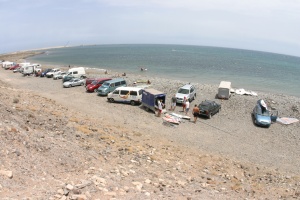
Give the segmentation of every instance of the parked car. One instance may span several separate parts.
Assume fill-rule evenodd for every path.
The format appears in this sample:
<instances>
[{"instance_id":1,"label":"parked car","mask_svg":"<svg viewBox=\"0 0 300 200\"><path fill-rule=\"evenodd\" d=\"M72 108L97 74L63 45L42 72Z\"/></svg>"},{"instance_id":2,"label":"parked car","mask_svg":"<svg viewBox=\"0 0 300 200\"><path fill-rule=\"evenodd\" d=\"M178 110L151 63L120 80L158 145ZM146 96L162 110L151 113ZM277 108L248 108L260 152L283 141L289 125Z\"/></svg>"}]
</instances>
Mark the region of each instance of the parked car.
<instances>
[{"instance_id":1,"label":"parked car","mask_svg":"<svg viewBox=\"0 0 300 200\"><path fill-rule=\"evenodd\" d=\"M142 104L141 103L142 97L142 93L143 89L142 88L134 87L118 87L112 92L108 94L107 98L109 102L116 102L129 103L132 105Z\"/></svg>"},{"instance_id":2,"label":"parked car","mask_svg":"<svg viewBox=\"0 0 300 200\"><path fill-rule=\"evenodd\" d=\"M60 79L62 79L65 74L66 76L66 72L58 72L58 73L53 75L53 79L55 80Z\"/></svg>"},{"instance_id":3,"label":"parked car","mask_svg":"<svg viewBox=\"0 0 300 200\"><path fill-rule=\"evenodd\" d=\"M90 84L86 85L86 91L89 92L97 92L97 89L106 81L111 80L111 78L99 78L101 79L97 79L91 82ZM88 82L86 79L86 83Z\"/></svg>"},{"instance_id":4,"label":"parked car","mask_svg":"<svg viewBox=\"0 0 300 200\"><path fill-rule=\"evenodd\" d=\"M14 70L21 67L19 66L21 65L17 64L12 66L8 69L10 70Z\"/></svg>"},{"instance_id":5,"label":"parked car","mask_svg":"<svg viewBox=\"0 0 300 200\"><path fill-rule=\"evenodd\" d=\"M52 78L53 76L59 72L60 72L60 69L59 68L55 68L50 71L46 73L46 77L48 78Z\"/></svg>"},{"instance_id":6,"label":"parked car","mask_svg":"<svg viewBox=\"0 0 300 200\"><path fill-rule=\"evenodd\" d=\"M47 68L49 69L45 69L44 72L43 70L40 76L41 77L45 77L48 72L52 70L53 69Z\"/></svg>"},{"instance_id":7,"label":"parked car","mask_svg":"<svg viewBox=\"0 0 300 200\"><path fill-rule=\"evenodd\" d=\"M267 128L270 127L271 123L271 114L269 110L268 110L266 105L264 101L262 100L258 100L257 103L254 108L252 112L252 118L254 123L258 126L267 127Z\"/></svg>"},{"instance_id":8,"label":"parked car","mask_svg":"<svg viewBox=\"0 0 300 200\"><path fill-rule=\"evenodd\" d=\"M62 80L63 83L69 81L74 78L76 78L74 76L70 75L63 75Z\"/></svg>"},{"instance_id":9,"label":"parked car","mask_svg":"<svg viewBox=\"0 0 300 200\"><path fill-rule=\"evenodd\" d=\"M216 101L208 100L204 100L206 101L202 101L198 106L200 112L199 113L200 116L205 116L210 119L213 115L219 112L221 108L221 105L215 102Z\"/></svg>"},{"instance_id":10,"label":"parked car","mask_svg":"<svg viewBox=\"0 0 300 200\"><path fill-rule=\"evenodd\" d=\"M176 94L176 98L177 102L178 103L182 104L185 96L187 100L188 99L190 102L193 101L196 97L196 91L194 86L190 84L186 84L188 85L185 85L179 88Z\"/></svg>"},{"instance_id":11,"label":"parked car","mask_svg":"<svg viewBox=\"0 0 300 200\"><path fill-rule=\"evenodd\" d=\"M68 88L76 86L83 86L84 84L84 80L82 79L76 78L74 78L70 80L63 83L63 87L67 87Z\"/></svg>"},{"instance_id":12,"label":"parked car","mask_svg":"<svg viewBox=\"0 0 300 200\"><path fill-rule=\"evenodd\" d=\"M85 86L89 85L90 84L94 81L99 79L101 78L86 78L85 81Z\"/></svg>"},{"instance_id":13,"label":"parked car","mask_svg":"<svg viewBox=\"0 0 300 200\"><path fill-rule=\"evenodd\" d=\"M127 84L125 80L121 78L116 78L118 79L114 79L107 81L105 81L97 90L97 95L101 96L105 96L109 93L113 91L117 88L123 86L127 86Z\"/></svg>"}]
</instances>

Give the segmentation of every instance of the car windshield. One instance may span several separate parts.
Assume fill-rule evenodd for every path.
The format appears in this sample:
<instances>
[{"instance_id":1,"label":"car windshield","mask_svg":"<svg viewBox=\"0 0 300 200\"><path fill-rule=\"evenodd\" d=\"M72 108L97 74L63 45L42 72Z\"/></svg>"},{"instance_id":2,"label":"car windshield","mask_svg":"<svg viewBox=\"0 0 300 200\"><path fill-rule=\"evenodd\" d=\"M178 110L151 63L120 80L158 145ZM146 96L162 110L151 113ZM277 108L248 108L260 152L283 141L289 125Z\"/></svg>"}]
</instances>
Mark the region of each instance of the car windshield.
<instances>
[{"instance_id":1,"label":"car windshield","mask_svg":"<svg viewBox=\"0 0 300 200\"><path fill-rule=\"evenodd\" d=\"M209 109L209 105L207 104L200 104L200 108L201 110L205 110Z\"/></svg>"},{"instance_id":2,"label":"car windshield","mask_svg":"<svg viewBox=\"0 0 300 200\"><path fill-rule=\"evenodd\" d=\"M97 85L98 81L94 80L94 82L93 80L91 84L93 85Z\"/></svg>"},{"instance_id":3,"label":"car windshield","mask_svg":"<svg viewBox=\"0 0 300 200\"><path fill-rule=\"evenodd\" d=\"M178 91L178 93L185 94L189 94L189 90L187 89L180 88Z\"/></svg>"},{"instance_id":4,"label":"car windshield","mask_svg":"<svg viewBox=\"0 0 300 200\"><path fill-rule=\"evenodd\" d=\"M105 87L109 87L110 84L109 83L105 83L101 86Z\"/></svg>"}]
</instances>

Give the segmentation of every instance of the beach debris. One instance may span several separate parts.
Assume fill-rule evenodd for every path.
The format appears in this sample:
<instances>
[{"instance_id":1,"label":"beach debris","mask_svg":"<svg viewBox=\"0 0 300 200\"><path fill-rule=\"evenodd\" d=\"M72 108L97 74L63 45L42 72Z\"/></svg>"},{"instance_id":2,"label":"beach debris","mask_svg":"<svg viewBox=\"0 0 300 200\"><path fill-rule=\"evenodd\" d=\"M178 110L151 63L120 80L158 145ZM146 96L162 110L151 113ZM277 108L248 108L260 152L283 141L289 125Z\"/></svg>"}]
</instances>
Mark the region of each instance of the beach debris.
<instances>
[{"instance_id":1,"label":"beach debris","mask_svg":"<svg viewBox=\"0 0 300 200\"><path fill-rule=\"evenodd\" d=\"M257 96L259 95L255 92L253 91L246 91L246 90L242 88L240 89L236 89L235 92L237 94L242 95Z\"/></svg>"},{"instance_id":2,"label":"beach debris","mask_svg":"<svg viewBox=\"0 0 300 200\"><path fill-rule=\"evenodd\" d=\"M294 123L299 122L299 120L295 118L281 117L282 118L277 118L276 122L287 125Z\"/></svg>"},{"instance_id":3,"label":"beach debris","mask_svg":"<svg viewBox=\"0 0 300 200\"><path fill-rule=\"evenodd\" d=\"M176 117L180 119L183 119L190 120L190 117L185 115L181 115L176 113L170 113L170 115Z\"/></svg>"},{"instance_id":4,"label":"beach debris","mask_svg":"<svg viewBox=\"0 0 300 200\"><path fill-rule=\"evenodd\" d=\"M179 124L181 119L177 117L171 115L167 113L166 112L165 117L161 118L165 121L173 124Z\"/></svg>"}]
</instances>

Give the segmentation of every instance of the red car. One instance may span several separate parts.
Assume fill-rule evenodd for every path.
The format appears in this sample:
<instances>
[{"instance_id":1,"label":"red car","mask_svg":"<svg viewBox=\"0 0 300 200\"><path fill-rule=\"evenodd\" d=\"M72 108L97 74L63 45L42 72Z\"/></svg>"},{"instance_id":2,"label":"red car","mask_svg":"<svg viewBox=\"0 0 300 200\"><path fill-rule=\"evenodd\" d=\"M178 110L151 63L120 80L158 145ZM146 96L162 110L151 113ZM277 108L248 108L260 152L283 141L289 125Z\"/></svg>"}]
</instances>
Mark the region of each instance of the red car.
<instances>
[{"instance_id":1,"label":"red car","mask_svg":"<svg viewBox=\"0 0 300 200\"><path fill-rule=\"evenodd\" d=\"M100 79L96 79L91 83L86 86L86 91L89 92L96 92L97 90L105 81L112 80L111 78L98 78Z\"/></svg>"},{"instance_id":2,"label":"red car","mask_svg":"<svg viewBox=\"0 0 300 200\"><path fill-rule=\"evenodd\" d=\"M17 64L9 68L9 70L14 70L20 67L19 64Z\"/></svg>"}]
</instances>

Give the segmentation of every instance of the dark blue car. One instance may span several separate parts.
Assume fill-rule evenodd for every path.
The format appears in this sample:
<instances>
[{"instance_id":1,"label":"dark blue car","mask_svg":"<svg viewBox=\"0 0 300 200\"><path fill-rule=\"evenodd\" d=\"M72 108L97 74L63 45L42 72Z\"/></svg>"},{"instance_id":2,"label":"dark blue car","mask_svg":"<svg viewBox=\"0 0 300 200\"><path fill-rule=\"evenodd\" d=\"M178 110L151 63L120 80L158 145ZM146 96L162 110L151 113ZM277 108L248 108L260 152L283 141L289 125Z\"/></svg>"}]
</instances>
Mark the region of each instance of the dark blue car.
<instances>
[{"instance_id":1,"label":"dark blue car","mask_svg":"<svg viewBox=\"0 0 300 200\"><path fill-rule=\"evenodd\" d=\"M50 69L47 69L43 71L42 72L40 76L41 77L45 77L48 72L52 70L53 69L48 68Z\"/></svg>"}]
</instances>

